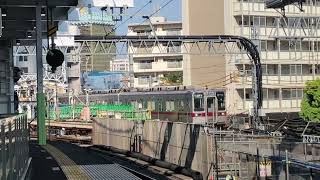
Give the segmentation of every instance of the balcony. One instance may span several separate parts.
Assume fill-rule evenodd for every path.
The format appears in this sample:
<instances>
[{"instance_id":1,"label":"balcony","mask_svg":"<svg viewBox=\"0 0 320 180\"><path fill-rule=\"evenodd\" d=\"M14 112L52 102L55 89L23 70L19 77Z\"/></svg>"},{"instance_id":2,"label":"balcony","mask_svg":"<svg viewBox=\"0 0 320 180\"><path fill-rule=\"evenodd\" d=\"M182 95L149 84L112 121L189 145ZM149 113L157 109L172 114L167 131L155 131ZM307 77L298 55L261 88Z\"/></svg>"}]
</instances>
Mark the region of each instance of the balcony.
<instances>
[{"instance_id":1,"label":"balcony","mask_svg":"<svg viewBox=\"0 0 320 180\"><path fill-rule=\"evenodd\" d=\"M182 68L182 61L167 61L167 68Z\"/></svg>"},{"instance_id":2,"label":"balcony","mask_svg":"<svg viewBox=\"0 0 320 180\"><path fill-rule=\"evenodd\" d=\"M148 69L152 69L152 63L139 63L138 66L139 64L139 69L144 70Z\"/></svg>"},{"instance_id":3,"label":"balcony","mask_svg":"<svg viewBox=\"0 0 320 180\"><path fill-rule=\"evenodd\" d=\"M171 46L167 47L166 45L152 46L152 44L151 44L146 47L144 45L141 49L141 47L131 46L128 48L128 52L131 53L135 53L134 57L145 57L149 56L153 57L162 56L174 56L181 55L182 49L180 45L175 46Z\"/></svg>"},{"instance_id":4,"label":"balcony","mask_svg":"<svg viewBox=\"0 0 320 180\"><path fill-rule=\"evenodd\" d=\"M182 71L182 61L155 61L157 62L147 63L137 63L139 62L134 63L133 68L133 69L135 73L152 72L163 72L178 71Z\"/></svg>"},{"instance_id":5,"label":"balcony","mask_svg":"<svg viewBox=\"0 0 320 180\"><path fill-rule=\"evenodd\" d=\"M254 27L244 26L242 29L241 25L238 25L234 27L234 31L236 35L237 34L251 38L253 37L253 36L258 38L259 39L268 39L281 36L281 37L285 37L293 33L294 31L294 35L295 37L304 36L311 36L320 35L320 29L314 28L315 29L311 29L305 28L306 29L298 28L294 28L294 30L291 29L286 27L283 28L279 27L280 28L274 27L266 27L258 26Z\"/></svg>"},{"instance_id":6,"label":"balcony","mask_svg":"<svg viewBox=\"0 0 320 180\"><path fill-rule=\"evenodd\" d=\"M236 15L247 14L249 14L250 12L251 16L253 12L260 15L273 15L277 12L274 11L274 9L268 9L265 7L265 3L260 1L261 2L241 2L241 0L239 1L235 1L234 4L234 10ZM319 15L319 13L314 13L316 12L320 12L320 7L318 6L312 6L305 4L304 7L304 14L307 15ZM286 7L286 14L287 16L301 14L301 12L299 8L293 5L290 5Z\"/></svg>"},{"instance_id":7,"label":"balcony","mask_svg":"<svg viewBox=\"0 0 320 180\"><path fill-rule=\"evenodd\" d=\"M166 31L166 35L173 36L177 35L181 35L182 34L181 31Z\"/></svg>"},{"instance_id":8,"label":"balcony","mask_svg":"<svg viewBox=\"0 0 320 180\"><path fill-rule=\"evenodd\" d=\"M280 75L282 76L275 75L272 75L268 76L263 76L262 79L262 84L265 86L269 86L267 85L273 86L271 85L277 86L281 86L285 85L290 86L294 85L295 86L299 86L303 87L305 82L309 80L313 80L317 78L317 76L303 75ZM238 84L242 84L249 85L252 83L252 76L248 74L248 76L240 77L236 77L235 80Z\"/></svg>"},{"instance_id":9,"label":"balcony","mask_svg":"<svg viewBox=\"0 0 320 180\"><path fill-rule=\"evenodd\" d=\"M67 77L70 78L79 78L80 76L80 69L72 68L71 68L67 70Z\"/></svg>"},{"instance_id":10,"label":"balcony","mask_svg":"<svg viewBox=\"0 0 320 180\"><path fill-rule=\"evenodd\" d=\"M292 100L265 100L264 99L262 108L265 113L270 113L289 112L299 112L300 110L301 99L294 99ZM246 110L252 109L253 105L253 101L243 101L239 100L237 104L237 109L238 113L243 112Z\"/></svg>"}]
</instances>

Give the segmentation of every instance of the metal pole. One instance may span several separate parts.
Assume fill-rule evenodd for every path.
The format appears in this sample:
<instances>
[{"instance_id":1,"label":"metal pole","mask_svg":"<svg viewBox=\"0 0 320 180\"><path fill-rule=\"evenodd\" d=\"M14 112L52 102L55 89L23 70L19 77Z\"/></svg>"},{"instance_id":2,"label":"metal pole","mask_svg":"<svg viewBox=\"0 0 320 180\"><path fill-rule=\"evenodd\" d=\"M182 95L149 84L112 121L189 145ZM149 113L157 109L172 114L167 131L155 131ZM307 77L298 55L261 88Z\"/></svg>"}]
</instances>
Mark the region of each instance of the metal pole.
<instances>
[{"instance_id":1,"label":"metal pole","mask_svg":"<svg viewBox=\"0 0 320 180\"><path fill-rule=\"evenodd\" d=\"M289 180L289 165L288 154L288 150L285 151L286 155L286 180Z\"/></svg>"},{"instance_id":2,"label":"metal pole","mask_svg":"<svg viewBox=\"0 0 320 180\"><path fill-rule=\"evenodd\" d=\"M215 155L214 153L215 159L215 174L216 178L214 179L218 180L219 178L219 174L218 170L219 172L218 165L218 150L216 138L215 133L215 129L214 125L216 121L217 123L217 114L218 112L217 103L218 105L217 101L217 97L215 97L214 100L214 111L213 116L212 120L213 119L212 127L213 137L213 141L215 141L211 144L214 144L215 148Z\"/></svg>"},{"instance_id":3,"label":"metal pole","mask_svg":"<svg viewBox=\"0 0 320 180\"><path fill-rule=\"evenodd\" d=\"M51 28L55 27L54 26L53 17L53 9L54 8L50 7L50 20ZM54 35L52 35L51 38L51 48L54 49L55 47L54 39ZM49 16L48 13L47 16Z\"/></svg>"},{"instance_id":4,"label":"metal pole","mask_svg":"<svg viewBox=\"0 0 320 180\"><path fill-rule=\"evenodd\" d=\"M42 33L41 12L41 7L40 2L39 0L37 1L36 14L36 50L37 70L37 126L38 144L41 145L46 145L45 120L45 97L43 91L43 71L42 50Z\"/></svg>"},{"instance_id":5,"label":"metal pole","mask_svg":"<svg viewBox=\"0 0 320 180\"><path fill-rule=\"evenodd\" d=\"M133 55L129 54L129 77L130 83L129 87L132 88L134 87L134 73L133 66L134 62L133 61Z\"/></svg>"},{"instance_id":6,"label":"metal pole","mask_svg":"<svg viewBox=\"0 0 320 180\"><path fill-rule=\"evenodd\" d=\"M257 179L260 180L260 158L259 155L260 157L259 153L259 149L257 145Z\"/></svg>"}]
</instances>

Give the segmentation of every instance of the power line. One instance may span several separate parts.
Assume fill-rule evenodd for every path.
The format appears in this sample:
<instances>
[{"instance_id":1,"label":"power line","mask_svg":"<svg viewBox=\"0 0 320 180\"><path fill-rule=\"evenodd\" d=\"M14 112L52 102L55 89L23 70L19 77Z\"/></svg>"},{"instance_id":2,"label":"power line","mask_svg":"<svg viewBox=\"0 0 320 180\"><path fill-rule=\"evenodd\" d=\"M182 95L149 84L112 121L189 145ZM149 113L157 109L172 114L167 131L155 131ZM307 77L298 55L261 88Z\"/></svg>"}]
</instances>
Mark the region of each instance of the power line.
<instances>
[{"instance_id":1,"label":"power line","mask_svg":"<svg viewBox=\"0 0 320 180\"><path fill-rule=\"evenodd\" d=\"M146 17L150 17L149 18L153 16L159 12L164 8L170 4L170 3L174 1L175 0L170 0L165 3L157 10L148 16ZM143 20L140 24L139 22L138 26L137 24L136 27L131 30L133 31L139 27L141 25L145 23L148 19Z\"/></svg>"},{"instance_id":2,"label":"power line","mask_svg":"<svg viewBox=\"0 0 320 180\"><path fill-rule=\"evenodd\" d=\"M112 30L107 33L106 36L108 36L114 32L121 26L123 25L130 20L139 13L146 7L153 2L151 1L153 0L149 0L146 4L136 11L133 15L129 16L129 18L128 18L118 25L114 28L112 28Z\"/></svg>"}]
</instances>

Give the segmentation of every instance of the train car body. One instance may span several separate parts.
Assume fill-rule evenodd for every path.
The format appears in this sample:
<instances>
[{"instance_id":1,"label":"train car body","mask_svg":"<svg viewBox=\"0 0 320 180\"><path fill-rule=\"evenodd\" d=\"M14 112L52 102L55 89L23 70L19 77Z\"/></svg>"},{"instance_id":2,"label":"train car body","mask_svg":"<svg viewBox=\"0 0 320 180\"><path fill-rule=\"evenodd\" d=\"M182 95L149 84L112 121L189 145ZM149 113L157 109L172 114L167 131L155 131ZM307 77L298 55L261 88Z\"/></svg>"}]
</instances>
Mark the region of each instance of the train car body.
<instances>
[{"instance_id":1,"label":"train car body","mask_svg":"<svg viewBox=\"0 0 320 180\"><path fill-rule=\"evenodd\" d=\"M88 99L90 103L107 104L132 104L137 110L142 109L147 109L153 119L165 120L179 122L185 122L198 124L219 123L225 124L227 120L227 116L225 108L225 93L223 89L219 90L192 90L170 91L161 91L139 92L126 92L116 93L100 94L102 93L94 94L90 94ZM68 104L68 98L66 97L59 98L59 102L63 104ZM86 95L82 95L77 98L84 102L86 101Z\"/></svg>"}]
</instances>

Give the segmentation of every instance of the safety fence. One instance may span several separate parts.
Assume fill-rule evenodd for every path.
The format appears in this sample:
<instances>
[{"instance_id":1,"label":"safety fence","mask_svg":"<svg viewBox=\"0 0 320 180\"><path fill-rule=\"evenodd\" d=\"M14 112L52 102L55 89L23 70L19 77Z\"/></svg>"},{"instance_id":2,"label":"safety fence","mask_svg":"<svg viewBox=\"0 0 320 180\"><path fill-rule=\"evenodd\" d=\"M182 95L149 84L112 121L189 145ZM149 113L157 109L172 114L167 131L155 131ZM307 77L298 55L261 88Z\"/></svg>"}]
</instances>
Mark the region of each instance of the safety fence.
<instances>
[{"instance_id":1,"label":"safety fence","mask_svg":"<svg viewBox=\"0 0 320 180\"><path fill-rule=\"evenodd\" d=\"M29 134L27 122L27 114L19 115L13 117L5 118L1 119L0 137L1 139L1 160L0 158L1 166L0 175L1 179L24 179L30 163L29 152Z\"/></svg>"},{"instance_id":2,"label":"safety fence","mask_svg":"<svg viewBox=\"0 0 320 180\"><path fill-rule=\"evenodd\" d=\"M90 113L90 117L106 117L123 119L134 120L141 119L145 120L149 119L148 112L143 110L135 111L135 110L134 106L130 105L126 105L120 104L121 105L109 104L91 104L89 105ZM59 109L55 110L54 111L54 107L49 107L49 119L54 119L57 115L59 120L68 119L80 118L81 114L86 106L82 105L74 105L76 106L69 105L65 105L57 108Z\"/></svg>"}]
</instances>

